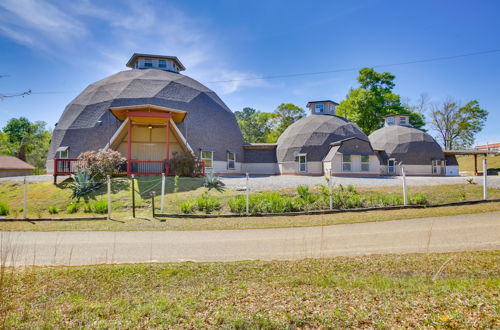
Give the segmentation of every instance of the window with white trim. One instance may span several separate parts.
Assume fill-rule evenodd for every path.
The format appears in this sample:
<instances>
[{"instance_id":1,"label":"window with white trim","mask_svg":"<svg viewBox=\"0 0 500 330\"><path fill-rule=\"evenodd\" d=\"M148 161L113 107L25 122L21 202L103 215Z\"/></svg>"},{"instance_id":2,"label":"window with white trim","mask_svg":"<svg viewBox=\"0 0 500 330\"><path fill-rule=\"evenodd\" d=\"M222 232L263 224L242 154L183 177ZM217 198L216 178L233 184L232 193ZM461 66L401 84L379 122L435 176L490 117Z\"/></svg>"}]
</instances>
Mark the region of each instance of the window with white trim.
<instances>
[{"instance_id":1,"label":"window with white trim","mask_svg":"<svg viewBox=\"0 0 500 330\"><path fill-rule=\"evenodd\" d=\"M345 154L343 154L342 157L342 171L345 172L351 172L352 170L352 164L351 155Z\"/></svg>"},{"instance_id":2,"label":"window with white trim","mask_svg":"<svg viewBox=\"0 0 500 330\"><path fill-rule=\"evenodd\" d=\"M333 104L330 104L329 107L330 113L334 114L335 110L335 108Z\"/></svg>"},{"instance_id":3,"label":"window with white trim","mask_svg":"<svg viewBox=\"0 0 500 330\"><path fill-rule=\"evenodd\" d=\"M67 147L60 147L59 150L57 150L55 159L56 158L69 158L69 148Z\"/></svg>"},{"instance_id":4,"label":"window with white trim","mask_svg":"<svg viewBox=\"0 0 500 330\"><path fill-rule=\"evenodd\" d=\"M166 60L161 60L160 58L159 63L159 68L166 68L167 65Z\"/></svg>"},{"instance_id":5,"label":"window with white trim","mask_svg":"<svg viewBox=\"0 0 500 330\"><path fill-rule=\"evenodd\" d=\"M306 154L300 154L299 156L298 154L299 172L307 172L307 158Z\"/></svg>"},{"instance_id":6,"label":"window with white trim","mask_svg":"<svg viewBox=\"0 0 500 330\"><path fill-rule=\"evenodd\" d=\"M315 107L315 112L318 113L324 113L324 104L316 104Z\"/></svg>"},{"instance_id":7,"label":"window with white trim","mask_svg":"<svg viewBox=\"0 0 500 330\"><path fill-rule=\"evenodd\" d=\"M227 154L227 166L228 170L234 170L235 168L236 156L234 152L228 151Z\"/></svg>"},{"instance_id":8,"label":"window with white trim","mask_svg":"<svg viewBox=\"0 0 500 330\"><path fill-rule=\"evenodd\" d=\"M369 156L367 155L362 155L361 158L361 171L364 172L369 172Z\"/></svg>"},{"instance_id":9,"label":"window with white trim","mask_svg":"<svg viewBox=\"0 0 500 330\"><path fill-rule=\"evenodd\" d=\"M400 121L399 119L400 125L406 125L407 123L407 117L400 117Z\"/></svg>"},{"instance_id":10,"label":"window with white trim","mask_svg":"<svg viewBox=\"0 0 500 330\"><path fill-rule=\"evenodd\" d=\"M144 67L153 67L153 64L151 59L145 59L144 62Z\"/></svg>"},{"instance_id":11,"label":"window with white trim","mask_svg":"<svg viewBox=\"0 0 500 330\"><path fill-rule=\"evenodd\" d=\"M388 173L390 174L394 174L396 171L396 163L395 159L389 159L388 162Z\"/></svg>"},{"instance_id":12,"label":"window with white trim","mask_svg":"<svg viewBox=\"0 0 500 330\"><path fill-rule=\"evenodd\" d=\"M386 121L387 125L391 126L395 124L395 118L393 117L390 117L386 118Z\"/></svg>"},{"instance_id":13,"label":"window with white trim","mask_svg":"<svg viewBox=\"0 0 500 330\"><path fill-rule=\"evenodd\" d=\"M214 152L212 151L202 150L201 153L200 157L203 162L204 162L205 168L209 169L213 168L213 156Z\"/></svg>"}]
</instances>

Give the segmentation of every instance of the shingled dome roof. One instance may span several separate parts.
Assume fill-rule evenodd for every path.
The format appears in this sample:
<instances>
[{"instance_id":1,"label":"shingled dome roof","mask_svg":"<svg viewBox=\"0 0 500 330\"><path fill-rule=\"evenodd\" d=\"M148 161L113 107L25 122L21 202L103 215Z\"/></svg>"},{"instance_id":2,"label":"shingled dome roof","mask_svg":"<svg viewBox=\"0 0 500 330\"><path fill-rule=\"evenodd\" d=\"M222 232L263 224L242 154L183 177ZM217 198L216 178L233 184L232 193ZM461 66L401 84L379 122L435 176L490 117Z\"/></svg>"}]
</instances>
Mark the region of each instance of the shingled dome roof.
<instances>
[{"instance_id":1,"label":"shingled dome roof","mask_svg":"<svg viewBox=\"0 0 500 330\"><path fill-rule=\"evenodd\" d=\"M287 162L294 161L297 153L307 153L307 161L322 161L329 151L331 143L353 137L357 137L368 142L367 136L353 123L341 117L332 115L320 115L312 114L299 120L288 127L279 138L277 144L277 158L278 162Z\"/></svg>"},{"instance_id":2,"label":"shingled dome roof","mask_svg":"<svg viewBox=\"0 0 500 330\"><path fill-rule=\"evenodd\" d=\"M60 146L69 146L69 158L76 157L82 152L89 150L94 150L104 147L121 124L108 109L112 107L139 105L145 105L149 104L188 112L185 120L177 126L195 152L203 148L209 148L215 151L214 160L225 160L228 149L236 151L237 157L243 160L243 139L234 114L214 92L195 80L182 74L156 69L134 69L117 73L90 85L66 107L54 131L48 158L52 159Z\"/></svg>"},{"instance_id":3,"label":"shingled dome roof","mask_svg":"<svg viewBox=\"0 0 500 330\"><path fill-rule=\"evenodd\" d=\"M444 154L439 144L428 134L418 129L409 127L397 126L384 127L373 132L369 137L371 143L374 150L383 150L382 157L384 162L389 158L395 158L397 162L401 162L405 165L431 165L433 159L444 159Z\"/></svg>"}]
</instances>

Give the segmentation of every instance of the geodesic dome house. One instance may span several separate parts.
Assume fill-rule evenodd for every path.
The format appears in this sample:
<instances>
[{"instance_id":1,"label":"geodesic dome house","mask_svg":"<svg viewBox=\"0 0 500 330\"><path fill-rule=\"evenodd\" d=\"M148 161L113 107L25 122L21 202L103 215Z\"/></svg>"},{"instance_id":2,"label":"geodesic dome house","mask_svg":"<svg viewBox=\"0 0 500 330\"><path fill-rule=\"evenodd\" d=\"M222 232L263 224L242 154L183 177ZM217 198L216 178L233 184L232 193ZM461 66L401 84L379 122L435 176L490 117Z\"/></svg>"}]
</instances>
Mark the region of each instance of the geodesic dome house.
<instances>
[{"instance_id":1,"label":"geodesic dome house","mask_svg":"<svg viewBox=\"0 0 500 330\"><path fill-rule=\"evenodd\" d=\"M384 174L394 175L401 174L401 167L404 166L407 174L412 175L445 175L445 158L444 153L441 147L430 135L423 131L412 127L408 123L409 116L405 115L386 116L386 122L384 127L373 132L369 137L371 143L374 149L380 152L381 169ZM402 117L404 117L403 124L399 124Z\"/></svg>"},{"instance_id":2,"label":"geodesic dome house","mask_svg":"<svg viewBox=\"0 0 500 330\"><path fill-rule=\"evenodd\" d=\"M48 170L57 165L52 159L77 158L81 152L108 147L120 151L135 168L137 172L163 173L165 161L171 159L176 152L189 151L205 163L207 169L219 172L239 172L243 158L243 138L233 113L214 92L195 80L180 73L185 69L177 57L142 54L134 54L126 65L132 69L119 72L90 85L66 107L54 131L48 156Z\"/></svg>"},{"instance_id":3,"label":"geodesic dome house","mask_svg":"<svg viewBox=\"0 0 500 330\"><path fill-rule=\"evenodd\" d=\"M312 114L297 121L286 129L277 141L276 156L279 168L280 174L306 174L321 175L325 173L324 161L331 163L329 169L335 169L335 173L353 174L366 172L367 174L373 172L378 175L379 171L378 167L374 170L373 166L378 166L377 158L371 147L367 136L353 123L341 117L328 113L323 113L324 109L320 108L321 113L317 112L317 104L326 100L316 102L309 102ZM368 168L361 166L361 157L367 163L367 158L362 156L371 157L372 170L362 171L360 167Z\"/></svg>"}]
</instances>

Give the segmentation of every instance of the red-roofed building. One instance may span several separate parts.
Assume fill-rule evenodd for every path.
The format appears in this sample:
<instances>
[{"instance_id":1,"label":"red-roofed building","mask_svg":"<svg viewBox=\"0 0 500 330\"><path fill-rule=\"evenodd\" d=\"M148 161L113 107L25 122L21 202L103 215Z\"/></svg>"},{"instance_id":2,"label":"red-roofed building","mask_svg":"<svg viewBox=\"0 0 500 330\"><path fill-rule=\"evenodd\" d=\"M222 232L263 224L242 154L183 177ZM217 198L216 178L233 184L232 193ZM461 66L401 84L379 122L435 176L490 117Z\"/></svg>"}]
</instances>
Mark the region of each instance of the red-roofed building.
<instances>
[{"instance_id":1,"label":"red-roofed building","mask_svg":"<svg viewBox=\"0 0 500 330\"><path fill-rule=\"evenodd\" d=\"M500 143L495 143L491 144L481 145L475 147L476 150L496 151L499 151L500 153Z\"/></svg>"},{"instance_id":2,"label":"red-roofed building","mask_svg":"<svg viewBox=\"0 0 500 330\"><path fill-rule=\"evenodd\" d=\"M7 177L20 176L33 175L34 167L27 163L15 157L9 156L0 156L0 177Z\"/></svg>"}]
</instances>

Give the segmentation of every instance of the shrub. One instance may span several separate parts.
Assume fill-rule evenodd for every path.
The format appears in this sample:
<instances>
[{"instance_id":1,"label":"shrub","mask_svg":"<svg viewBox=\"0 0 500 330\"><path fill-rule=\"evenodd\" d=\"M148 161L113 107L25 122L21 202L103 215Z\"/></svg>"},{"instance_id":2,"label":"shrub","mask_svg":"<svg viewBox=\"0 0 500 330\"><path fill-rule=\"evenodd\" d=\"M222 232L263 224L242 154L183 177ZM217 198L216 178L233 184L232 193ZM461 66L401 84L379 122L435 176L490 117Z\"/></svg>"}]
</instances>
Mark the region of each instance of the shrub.
<instances>
[{"instance_id":1,"label":"shrub","mask_svg":"<svg viewBox=\"0 0 500 330\"><path fill-rule=\"evenodd\" d=\"M246 212L246 198L243 196L237 196L236 198L229 200L228 204L230 209L232 213L242 214Z\"/></svg>"},{"instance_id":2,"label":"shrub","mask_svg":"<svg viewBox=\"0 0 500 330\"><path fill-rule=\"evenodd\" d=\"M77 203L72 203L67 206L66 211L71 214L78 212L80 205Z\"/></svg>"},{"instance_id":3,"label":"shrub","mask_svg":"<svg viewBox=\"0 0 500 330\"><path fill-rule=\"evenodd\" d=\"M94 190L98 188L100 185L99 183L94 181L89 174L85 171L78 170L72 177L74 182L70 186L72 193L72 198L80 199L82 197L89 194Z\"/></svg>"},{"instance_id":4,"label":"shrub","mask_svg":"<svg viewBox=\"0 0 500 330\"><path fill-rule=\"evenodd\" d=\"M202 169L201 164L197 162L195 157L189 152L176 152L170 160L170 164L169 171L179 176L197 176L201 175Z\"/></svg>"},{"instance_id":5,"label":"shrub","mask_svg":"<svg viewBox=\"0 0 500 330\"><path fill-rule=\"evenodd\" d=\"M108 209L108 204L106 200L101 200L99 201L95 201L92 206L92 208L94 212L99 214L103 214L107 213Z\"/></svg>"},{"instance_id":6,"label":"shrub","mask_svg":"<svg viewBox=\"0 0 500 330\"><path fill-rule=\"evenodd\" d=\"M106 175L110 175L117 171L125 159L119 152L109 149L101 149L97 151L89 151L81 153L78 157L80 160L75 167L76 171L80 171L88 173L88 176L97 180L103 180Z\"/></svg>"},{"instance_id":7,"label":"shrub","mask_svg":"<svg viewBox=\"0 0 500 330\"><path fill-rule=\"evenodd\" d=\"M428 204L428 200L426 196L424 194L420 193L417 193L409 197L409 203L412 205L426 205Z\"/></svg>"},{"instance_id":8,"label":"shrub","mask_svg":"<svg viewBox=\"0 0 500 330\"><path fill-rule=\"evenodd\" d=\"M0 216L5 216L9 214L9 209L8 205L2 202L0 202Z\"/></svg>"},{"instance_id":9,"label":"shrub","mask_svg":"<svg viewBox=\"0 0 500 330\"><path fill-rule=\"evenodd\" d=\"M189 200L191 201L186 201L180 204L180 209L182 213L187 214L195 213L197 205L195 201Z\"/></svg>"},{"instance_id":10,"label":"shrub","mask_svg":"<svg viewBox=\"0 0 500 330\"><path fill-rule=\"evenodd\" d=\"M59 210L57 206L49 206L48 209L49 214L58 214L59 212Z\"/></svg>"},{"instance_id":11,"label":"shrub","mask_svg":"<svg viewBox=\"0 0 500 330\"><path fill-rule=\"evenodd\" d=\"M92 213L93 211L92 205L89 203L85 203L83 206L83 211L86 213Z\"/></svg>"},{"instance_id":12,"label":"shrub","mask_svg":"<svg viewBox=\"0 0 500 330\"><path fill-rule=\"evenodd\" d=\"M204 183L204 187L206 187L209 191L213 189L214 189L219 192L223 192L225 189L224 187L225 185L220 179L219 177L212 173L208 173L205 177Z\"/></svg>"},{"instance_id":13,"label":"shrub","mask_svg":"<svg viewBox=\"0 0 500 330\"><path fill-rule=\"evenodd\" d=\"M357 193L357 192L354 186L350 184L347 186L347 191L351 193Z\"/></svg>"},{"instance_id":14,"label":"shrub","mask_svg":"<svg viewBox=\"0 0 500 330\"><path fill-rule=\"evenodd\" d=\"M195 200L197 210L207 213L208 214L212 213L213 211L220 210L221 208L221 202L218 200L212 197L206 196L208 195L204 195L199 198Z\"/></svg>"},{"instance_id":15,"label":"shrub","mask_svg":"<svg viewBox=\"0 0 500 330\"><path fill-rule=\"evenodd\" d=\"M309 192L309 187L305 185L299 185L297 188L297 192L299 196L303 199L307 199L307 197L311 195L310 190Z\"/></svg>"}]
</instances>

